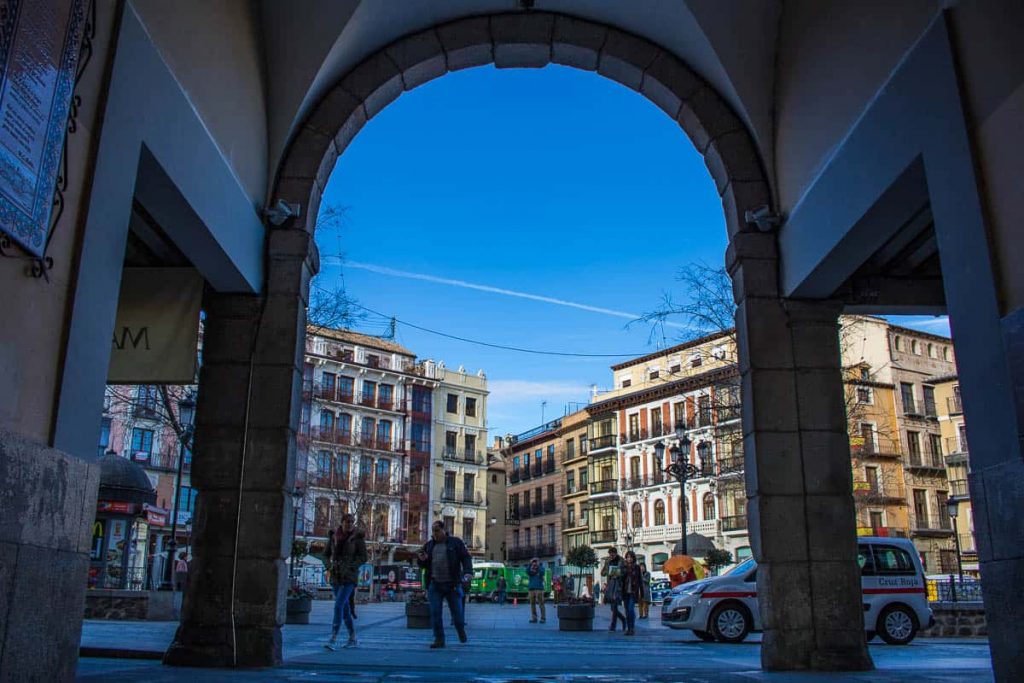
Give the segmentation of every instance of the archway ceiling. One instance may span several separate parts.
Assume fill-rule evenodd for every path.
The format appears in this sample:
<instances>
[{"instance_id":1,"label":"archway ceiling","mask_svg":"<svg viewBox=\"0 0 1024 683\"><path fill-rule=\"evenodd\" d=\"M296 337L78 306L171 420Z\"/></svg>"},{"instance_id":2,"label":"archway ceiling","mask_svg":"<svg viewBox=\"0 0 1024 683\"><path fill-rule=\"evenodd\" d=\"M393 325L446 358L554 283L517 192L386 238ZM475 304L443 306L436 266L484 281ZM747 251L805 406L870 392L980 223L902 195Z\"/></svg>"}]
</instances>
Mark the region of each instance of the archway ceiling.
<instances>
[{"instance_id":1,"label":"archway ceiling","mask_svg":"<svg viewBox=\"0 0 1024 683\"><path fill-rule=\"evenodd\" d=\"M483 14L516 11L517 0L376 0L338 0L328 3L295 3L288 0L262 0L262 20L266 53L271 176L291 135L315 104L333 84L358 63L404 35L461 18ZM558 12L605 24L638 35L673 52L717 89L749 127L770 175L774 166L772 106L776 41L782 0L748 0L742 4L696 0L645 0L641 4L614 0L536 0L536 10Z\"/></svg>"}]
</instances>

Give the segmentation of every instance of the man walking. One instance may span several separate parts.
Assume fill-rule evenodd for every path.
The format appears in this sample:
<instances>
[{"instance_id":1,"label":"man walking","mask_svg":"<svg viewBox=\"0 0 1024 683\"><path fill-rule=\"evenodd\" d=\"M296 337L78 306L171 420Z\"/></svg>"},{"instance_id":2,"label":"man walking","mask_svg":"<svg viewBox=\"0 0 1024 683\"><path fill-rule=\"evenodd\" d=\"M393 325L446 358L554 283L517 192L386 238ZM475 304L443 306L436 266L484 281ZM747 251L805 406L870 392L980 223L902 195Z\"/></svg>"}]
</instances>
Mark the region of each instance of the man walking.
<instances>
[{"instance_id":1,"label":"man walking","mask_svg":"<svg viewBox=\"0 0 1024 683\"><path fill-rule=\"evenodd\" d=\"M503 575L500 575L497 580L496 586L497 594L497 600L499 605L504 605L506 601L507 583Z\"/></svg>"},{"instance_id":2,"label":"man walking","mask_svg":"<svg viewBox=\"0 0 1024 683\"><path fill-rule=\"evenodd\" d=\"M527 569L528 581L528 591L531 614L530 623L537 623L537 606L539 603L540 619L540 623L546 623L546 617L544 599L544 568L539 564L539 559L535 557L531 560Z\"/></svg>"},{"instance_id":3,"label":"man walking","mask_svg":"<svg viewBox=\"0 0 1024 683\"><path fill-rule=\"evenodd\" d=\"M443 521L437 520L432 525L432 538L418 553L419 565L424 568L434 639L430 649L445 648L445 637L443 625L443 603L447 601L460 642L466 643L467 639L462 606L463 583L468 583L472 577L472 561L467 549L462 540L447 533Z\"/></svg>"}]
</instances>

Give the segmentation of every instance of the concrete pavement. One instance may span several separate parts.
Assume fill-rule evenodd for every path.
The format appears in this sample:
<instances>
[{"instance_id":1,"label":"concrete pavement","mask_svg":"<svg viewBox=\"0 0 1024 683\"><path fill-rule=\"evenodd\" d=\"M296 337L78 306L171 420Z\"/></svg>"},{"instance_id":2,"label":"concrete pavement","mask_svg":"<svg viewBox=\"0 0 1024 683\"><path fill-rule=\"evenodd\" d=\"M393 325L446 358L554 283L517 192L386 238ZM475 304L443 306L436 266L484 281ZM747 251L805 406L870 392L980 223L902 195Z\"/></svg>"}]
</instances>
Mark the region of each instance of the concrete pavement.
<instances>
[{"instance_id":1,"label":"concrete pavement","mask_svg":"<svg viewBox=\"0 0 1024 683\"><path fill-rule=\"evenodd\" d=\"M430 631L406 629L402 604L360 605L357 623L359 647L330 652L323 648L330 626L330 603L316 602L309 626L288 626L283 629L284 666L274 669L251 671L198 670L165 667L156 661L83 657L78 664L79 681L181 681L260 680L275 681L314 680L341 681L475 681L491 683L502 681L634 681L638 682L788 680L813 681L962 681L966 676L979 683L993 679L987 642L982 639L919 639L906 648L875 644L870 647L877 669L863 674L769 674L761 671L758 636L738 645L703 643L688 633L663 628L654 611L650 620L639 621L635 638L608 632L608 608L600 606L593 633L560 632L553 608L549 604L547 624L530 624L528 606L470 605L467 615L470 642L461 645L448 625L448 648L434 652L426 647L432 639ZM169 644L177 624L165 623L86 621L83 628L82 648L112 648L159 653Z\"/></svg>"}]
</instances>

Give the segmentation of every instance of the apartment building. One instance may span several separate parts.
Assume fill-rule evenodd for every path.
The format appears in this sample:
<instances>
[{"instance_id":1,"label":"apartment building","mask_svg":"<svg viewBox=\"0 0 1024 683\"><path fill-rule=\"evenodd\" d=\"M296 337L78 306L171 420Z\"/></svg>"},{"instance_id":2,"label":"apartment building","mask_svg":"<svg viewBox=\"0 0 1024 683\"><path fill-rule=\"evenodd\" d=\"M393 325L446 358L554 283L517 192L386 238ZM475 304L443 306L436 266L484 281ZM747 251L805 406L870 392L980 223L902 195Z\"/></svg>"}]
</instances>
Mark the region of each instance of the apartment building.
<instances>
[{"instance_id":1,"label":"apartment building","mask_svg":"<svg viewBox=\"0 0 1024 683\"><path fill-rule=\"evenodd\" d=\"M565 552L577 546L590 544L589 516L589 496L588 429L589 413L584 409L563 417L560 453L563 478L562 487L562 505L564 512L562 523L562 547Z\"/></svg>"},{"instance_id":2,"label":"apartment building","mask_svg":"<svg viewBox=\"0 0 1024 683\"><path fill-rule=\"evenodd\" d=\"M472 556L484 557L487 519L488 462L486 452L488 442L486 412L488 391L486 377L482 370L474 374L467 373L464 366L452 371L444 363L427 361L423 364L425 375L436 380L433 399L433 462L431 487L431 505L434 519L442 519L450 533L463 539Z\"/></svg>"},{"instance_id":3,"label":"apartment building","mask_svg":"<svg viewBox=\"0 0 1024 683\"><path fill-rule=\"evenodd\" d=\"M504 562L506 558L507 504L507 475L505 461L502 452L502 437L494 437L493 445L487 450L487 496L485 545L484 554L488 561Z\"/></svg>"},{"instance_id":4,"label":"apartment building","mask_svg":"<svg viewBox=\"0 0 1024 683\"><path fill-rule=\"evenodd\" d=\"M393 559L412 550L416 544L425 539L424 510L410 509L409 484L417 481L405 442L410 439L413 407L420 413L429 406L414 405L414 386L421 388L416 394L420 400L438 384L418 371L413 353L395 342L346 330L315 328L308 329L304 371L304 387L299 446L299 486L304 485L303 513L297 524L301 534L310 539L325 539L329 530L337 526L343 513L352 512L367 535L367 542L374 559Z\"/></svg>"},{"instance_id":5,"label":"apartment building","mask_svg":"<svg viewBox=\"0 0 1024 683\"><path fill-rule=\"evenodd\" d=\"M507 561L514 566L524 565L537 556L543 563L559 564L562 557L561 528L562 476L559 451L562 435L562 419L556 419L521 434L507 438L504 452L508 481L508 505L509 529L506 540Z\"/></svg>"},{"instance_id":6,"label":"apartment building","mask_svg":"<svg viewBox=\"0 0 1024 683\"><path fill-rule=\"evenodd\" d=\"M960 395L959 378L955 375L933 377L930 381L935 387L935 396L949 488L950 499L958 503L957 517L954 521L954 529L958 539L963 571L977 576L979 572L977 548L974 531L972 507L968 482L969 466L968 457L969 451L966 428Z\"/></svg>"}]
</instances>

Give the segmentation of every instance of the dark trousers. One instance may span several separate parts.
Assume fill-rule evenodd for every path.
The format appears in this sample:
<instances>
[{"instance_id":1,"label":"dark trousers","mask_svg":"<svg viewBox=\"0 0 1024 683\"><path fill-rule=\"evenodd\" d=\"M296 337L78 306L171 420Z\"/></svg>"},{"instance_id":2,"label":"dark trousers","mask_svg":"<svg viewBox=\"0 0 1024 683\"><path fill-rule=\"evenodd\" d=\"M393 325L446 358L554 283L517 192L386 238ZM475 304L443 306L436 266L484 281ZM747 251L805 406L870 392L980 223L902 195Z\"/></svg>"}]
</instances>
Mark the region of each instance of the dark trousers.
<instances>
[{"instance_id":1,"label":"dark trousers","mask_svg":"<svg viewBox=\"0 0 1024 683\"><path fill-rule=\"evenodd\" d=\"M427 595L430 608L431 620L435 641L444 642L445 638L443 624L443 607L445 600L449 607L456 630L461 632L465 626L463 613L462 590L460 584L432 582L428 588Z\"/></svg>"},{"instance_id":2,"label":"dark trousers","mask_svg":"<svg viewBox=\"0 0 1024 683\"><path fill-rule=\"evenodd\" d=\"M626 629L626 618L624 614L619 611L620 600L614 600L609 603L612 616L610 630L614 631L619 620L621 620L623 624L623 628Z\"/></svg>"},{"instance_id":3,"label":"dark trousers","mask_svg":"<svg viewBox=\"0 0 1024 683\"><path fill-rule=\"evenodd\" d=\"M624 621L626 630L629 631L635 628L636 613L635 612L636 600L634 596L629 594L623 595L623 605L625 613L625 617Z\"/></svg>"}]
</instances>

